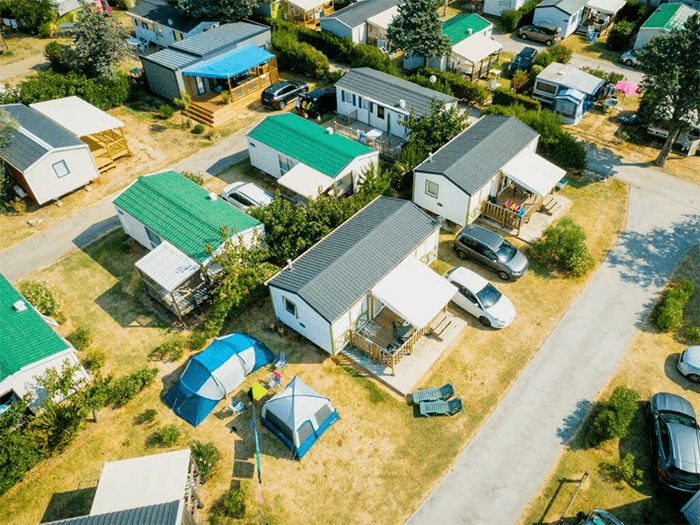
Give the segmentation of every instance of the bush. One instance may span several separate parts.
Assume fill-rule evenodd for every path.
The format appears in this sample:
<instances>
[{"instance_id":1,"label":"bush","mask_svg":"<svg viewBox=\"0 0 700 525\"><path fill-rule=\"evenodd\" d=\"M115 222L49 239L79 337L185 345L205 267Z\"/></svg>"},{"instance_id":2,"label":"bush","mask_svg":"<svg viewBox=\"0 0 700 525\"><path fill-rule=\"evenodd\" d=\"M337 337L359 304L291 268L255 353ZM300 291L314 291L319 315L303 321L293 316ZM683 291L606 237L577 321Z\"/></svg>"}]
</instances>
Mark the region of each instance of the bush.
<instances>
[{"instance_id":1,"label":"bush","mask_svg":"<svg viewBox=\"0 0 700 525\"><path fill-rule=\"evenodd\" d=\"M625 78L623 74L616 72L606 72L600 69L595 69L588 67L583 67L579 68L584 71L596 77L604 80L609 83L615 84L619 81Z\"/></svg>"},{"instance_id":2,"label":"bush","mask_svg":"<svg viewBox=\"0 0 700 525\"><path fill-rule=\"evenodd\" d=\"M151 435L148 440L148 445L152 447L157 446L163 448L171 447L176 444L180 437L180 432L175 424L167 425L158 430Z\"/></svg>"},{"instance_id":3,"label":"bush","mask_svg":"<svg viewBox=\"0 0 700 525\"><path fill-rule=\"evenodd\" d=\"M171 340L161 344L149 353L149 359L162 361L166 360L175 361L179 360L183 356L184 350L184 345L182 341L178 340Z\"/></svg>"},{"instance_id":4,"label":"bush","mask_svg":"<svg viewBox=\"0 0 700 525\"><path fill-rule=\"evenodd\" d=\"M142 368L128 375L117 378L108 383L108 400L116 407L122 406L132 399L143 390L152 384L158 372L157 368Z\"/></svg>"},{"instance_id":5,"label":"bush","mask_svg":"<svg viewBox=\"0 0 700 525\"><path fill-rule=\"evenodd\" d=\"M217 447L212 443L208 443L204 444L196 440L192 440L189 444L194 459L199 469L201 477L205 481L209 479L212 473L221 459L221 454Z\"/></svg>"},{"instance_id":6,"label":"bush","mask_svg":"<svg viewBox=\"0 0 700 525\"><path fill-rule=\"evenodd\" d=\"M202 349L206 344L208 340L207 334L200 330L197 330L192 333L188 342L188 346L191 351L197 351Z\"/></svg>"},{"instance_id":7,"label":"bush","mask_svg":"<svg viewBox=\"0 0 700 525\"><path fill-rule=\"evenodd\" d=\"M617 386L609 400L600 404L592 422L589 434L589 443L596 447L605 441L612 439L624 437L630 424L635 416L637 409L637 401L640 395L635 391L622 386Z\"/></svg>"},{"instance_id":8,"label":"bush","mask_svg":"<svg viewBox=\"0 0 700 525\"><path fill-rule=\"evenodd\" d=\"M695 326L687 328L686 333L686 337L691 344L696 345L700 345L700 326Z\"/></svg>"},{"instance_id":9,"label":"bush","mask_svg":"<svg viewBox=\"0 0 700 525\"><path fill-rule=\"evenodd\" d=\"M691 282L686 280L681 282L671 284L665 292L656 307L653 313L653 318L658 329L663 332L669 332L678 330L683 325L683 316L685 307L688 302L696 292L696 286Z\"/></svg>"},{"instance_id":10,"label":"bush","mask_svg":"<svg viewBox=\"0 0 700 525\"><path fill-rule=\"evenodd\" d=\"M487 93L485 87L458 74L429 68L420 68L416 74L428 80L431 75L435 75L438 80L450 88L451 94L467 104L485 104L487 97Z\"/></svg>"},{"instance_id":11,"label":"bush","mask_svg":"<svg viewBox=\"0 0 700 525\"><path fill-rule=\"evenodd\" d=\"M518 27L520 21L522 17L522 13L518 10L509 10L501 12L500 17L501 21L504 27L507 32L511 32L515 31Z\"/></svg>"},{"instance_id":12,"label":"bush","mask_svg":"<svg viewBox=\"0 0 700 525\"><path fill-rule=\"evenodd\" d=\"M606 45L607 48L614 51L623 51L628 47L634 28L632 23L628 21L623 20L614 24L614 25L610 30L608 34Z\"/></svg>"},{"instance_id":13,"label":"bush","mask_svg":"<svg viewBox=\"0 0 700 525\"><path fill-rule=\"evenodd\" d=\"M92 331L87 327L81 326L67 336L67 340L72 344L72 346L78 350L84 350L89 347L92 342Z\"/></svg>"},{"instance_id":14,"label":"bush","mask_svg":"<svg viewBox=\"0 0 700 525\"><path fill-rule=\"evenodd\" d=\"M532 258L547 266L562 271L565 275L580 276L588 272L593 266L593 260L586 245L586 236L581 227L568 217L564 217L557 224L550 226L544 231L542 236L531 245L529 253Z\"/></svg>"},{"instance_id":15,"label":"bush","mask_svg":"<svg viewBox=\"0 0 700 525\"><path fill-rule=\"evenodd\" d=\"M192 133L193 133L198 135L203 133L205 129L203 124L199 123L197 123L192 129Z\"/></svg>"},{"instance_id":16,"label":"bush","mask_svg":"<svg viewBox=\"0 0 700 525\"><path fill-rule=\"evenodd\" d=\"M93 371L96 371L103 367L106 362L106 354L104 350L99 348L88 348L83 359L83 363L86 368Z\"/></svg>"},{"instance_id":17,"label":"bush","mask_svg":"<svg viewBox=\"0 0 700 525\"><path fill-rule=\"evenodd\" d=\"M204 184L204 178L201 174L197 174L187 171L182 171L181 173L184 177L201 186Z\"/></svg>"},{"instance_id":18,"label":"bush","mask_svg":"<svg viewBox=\"0 0 700 525\"><path fill-rule=\"evenodd\" d=\"M529 78L528 73L522 70L517 70L512 77L512 81L511 85L514 91L521 92L529 82Z\"/></svg>"},{"instance_id":19,"label":"bush","mask_svg":"<svg viewBox=\"0 0 700 525\"><path fill-rule=\"evenodd\" d=\"M245 489L242 486L235 490L230 490L222 497L220 504L220 511L226 516L232 518L241 518L245 515L246 503L245 505L246 497Z\"/></svg>"},{"instance_id":20,"label":"bush","mask_svg":"<svg viewBox=\"0 0 700 525\"><path fill-rule=\"evenodd\" d=\"M289 32L273 32L272 39L273 47L275 48L278 61L281 69L298 73L303 75L321 79L326 78L329 72L329 65L328 58L321 52L307 43L297 41L294 34Z\"/></svg>"},{"instance_id":21,"label":"bush","mask_svg":"<svg viewBox=\"0 0 700 525\"><path fill-rule=\"evenodd\" d=\"M534 64L541 66L544 68L554 62L557 62L566 64L571 60L572 54L572 50L562 43L558 43L545 50L541 51L535 59Z\"/></svg>"},{"instance_id":22,"label":"bush","mask_svg":"<svg viewBox=\"0 0 700 525\"><path fill-rule=\"evenodd\" d=\"M161 104L158 108L158 114L162 119L166 120L170 118L174 115L174 108L168 104Z\"/></svg>"},{"instance_id":23,"label":"bush","mask_svg":"<svg viewBox=\"0 0 700 525\"><path fill-rule=\"evenodd\" d=\"M153 422L157 416L157 411L151 408L147 409L136 418L135 421L136 424L144 424Z\"/></svg>"},{"instance_id":24,"label":"bush","mask_svg":"<svg viewBox=\"0 0 700 525\"><path fill-rule=\"evenodd\" d=\"M641 26L651 15L656 10L656 5L648 4L633 0L627 0L625 4L618 13L617 19L627 21L637 25L637 27Z\"/></svg>"},{"instance_id":25,"label":"bush","mask_svg":"<svg viewBox=\"0 0 700 525\"><path fill-rule=\"evenodd\" d=\"M507 106L518 104L526 108L526 109L539 110L541 106L540 102L536 100L526 96L518 94L509 89L503 87L499 87L494 90L492 102L494 105Z\"/></svg>"},{"instance_id":26,"label":"bush","mask_svg":"<svg viewBox=\"0 0 700 525\"><path fill-rule=\"evenodd\" d=\"M20 285L20 290L23 296L42 314L51 317L55 317L60 315L60 304L58 300L44 282L29 281Z\"/></svg>"}]
</instances>

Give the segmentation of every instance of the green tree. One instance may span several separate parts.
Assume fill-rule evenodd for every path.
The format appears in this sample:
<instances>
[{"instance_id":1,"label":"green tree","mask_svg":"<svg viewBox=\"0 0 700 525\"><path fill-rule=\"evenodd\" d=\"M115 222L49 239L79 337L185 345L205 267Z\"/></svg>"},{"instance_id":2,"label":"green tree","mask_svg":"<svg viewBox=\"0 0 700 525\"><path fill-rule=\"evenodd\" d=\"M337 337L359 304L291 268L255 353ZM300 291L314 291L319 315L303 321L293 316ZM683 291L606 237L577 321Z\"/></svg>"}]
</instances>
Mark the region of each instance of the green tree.
<instances>
[{"instance_id":1,"label":"green tree","mask_svg":"<svg viewBox=\"0 0 700 525\"><path fill-rule=\"evenodd\" d=\"M0 496L24 478L25 473L41 460L41 453L32 440L21 431L21 427L26 424L27 420L29 395L13 404L9 408L0 418Z\"/></svg>"},{"instance_id":2,"label":"green tree","mask_svg":"<svg viewBox=\"0 0 700 525\"><path fill-rule=\"evenodd\" d=\"M669 133L660 152L654 163L659 166L664 165L673 145L682 131L686 130L697 118L700 107L700 63L697 58L700 54L700 15L696 14L687 20L682 28L674 28L665 38L654 38L645 46L639 59L641 68L646 73L641 85L656 103L652 110L656 120L669 122Z\"/></svg>"},{"instance_id":3,"label":"green tree","mask_svg":"<svg viewBox=\"0 0 700 525\"><path fill-rule=\"evenodd\" d=\"M191 123L189 116L187 112L192 102L192 98L189 94L185 92L180 92L181 98L174 98L173 103L180 108L182 109L183 115L187 115L186 120L187 121L183 120L183 125L187 122L187 127L189 127Z\"/></svg>"},{"instance_id":4,"label":"green tree","mask_svg":"<svg viewBox=\"0 0 700 525\"><path fill-rule=\"evenodd\" d=\"M410 113L406 126L410 131L410 136L408 144L419 150L424 151L427 157L428 152L434 152L467 128L467 114L462 114L456 106L449 110L444 109L437 101L433 100L432 104L431 113L419 118Z\"/></svg>"},{"instance_id":5,"label":"green tree","mask_svg":"<svg viewBox=\"0 0 700 525\"><path fill-rule=\"evenodd\" d=\"M24 26L31 34L38 34L41 27L54 22L57 16L56 9L56 4L51 0L4 0L4 2L0 2L3 6L14 18L23 22Z\"/></svg>"},{"instance_id":6,"label":"green tree","mask_svg":"<svg viewBox=\"0 0 700 525\"><path fill-rule=\"evenodd\" d=\"M262 0L177 0L177 7L185 14L195 19L228 22L234 22L250 16L256 8L262 4Z\"/></svg>"},{"instance_id":7,"label":"green tree","mask_svg":"<svg viewBox=\"0 0 700 525\"><path fill-rule=\"evenodd\" d=\"M593 267L593 260L586 244L586 235L582 228L569 217L564 217L560 221L544 230L543 235L531 245L529 252L531 258L547 266L560 270L565 274L578 277L588 272Z\"/></svg>"},{"instance_id":8,"label":"green tree","mask_svg":"<svg viewBox=\"0 0 700 525\"><path fill-rule=\"evenodd\" d=\"M116 67L129 53L125 39L130 35L116 16L106 16L100 12L92 5L88 5L82 0L81 2L82 8L79 12L75 24L75 35L71 59L76 69L91 78L117 75Z\"/></svg>"},{"instance_id":9,"label":"green tree","mask_svg":"<svg viewBox=\"0 0 700 525\"><path fill-rule=\"evenodd\" d=\"M400 6L398 14L388 28L387 39L406 54L421 57L440 57L448 55L451 49L450 39L442 34L442 22L439 17L438 9L440 4L440 0L407 0L404 4Z\"/></svg>"},{"instance_id":10,"label":"green tree","mask_svg":"<svg viewBox=\"0 0 700 525\"><path fill-rule=\"evenodd\" d=\"M354 206L359 209L371 201L379 195L390 196L393 192L391 185L391 173L372 163L364 174L364 178L354 198Z\"/></svg>"},{"instance_id":11,"label":"green tree","mask_svg":"<svg viewBox=\"0 0 700 525\"><path fill-rule=\"evenodd\" d=\"M269 256L268 248L261 244L260 239L255 236L247 247L241 236L231 236L231 231L225 227L220 230L224 242L224 249L215 254L211 246L207 246L207 253L213 255L214 263L221 265L221 270L212 277L214 283L213 292L213 304L210 316L205 326L205 330L208 335L218 335L225 323L231 311L239 308L249 303L252 295L260 290L264 282L278 270L275 266L266 262Z\"/></svg>"}]
</instances>

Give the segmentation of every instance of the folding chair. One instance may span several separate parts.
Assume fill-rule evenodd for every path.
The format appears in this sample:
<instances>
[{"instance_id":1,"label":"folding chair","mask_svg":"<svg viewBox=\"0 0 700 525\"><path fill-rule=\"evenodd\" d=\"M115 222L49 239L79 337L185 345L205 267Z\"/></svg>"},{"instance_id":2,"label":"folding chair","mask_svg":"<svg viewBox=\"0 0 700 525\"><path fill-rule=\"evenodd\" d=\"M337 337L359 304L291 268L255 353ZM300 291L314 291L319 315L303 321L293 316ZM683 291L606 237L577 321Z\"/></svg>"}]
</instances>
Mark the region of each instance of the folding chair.
<instances>
[{"instance_id":1,"label":"folding chair","mask_svg":"<svg viewBox=\"0 0 700 525\"><path fill-rule=\"evenodd\" d=\"M245 411L247 407L246 403L241 400L233 400L231 404L227 407L231 410L233 416L236 416Z\"/></svg>"},{"instance_id":2,"label":"folding chair","mask_svg":"<svg viewBox=\"0 0 700 525\"><path fill-rule=\"evenodd\" d=\"M268 390L272 390L280 386L281 382L281 375L278 371L273 371L273 373L267 378L266 382L267 388Z\"/></svg>"},{"instance_id":3,"label":"folding chair","mask_svg":"<svg viewBox=\"0 0 700 525\"><path fill-rule=\"evenodd\" d=\"M276 360L274 361L273 366L275 370L280 370L284 368L286 366L287 362L287 356L285 352L280 352Z\"/></svg>"}]
</instances>

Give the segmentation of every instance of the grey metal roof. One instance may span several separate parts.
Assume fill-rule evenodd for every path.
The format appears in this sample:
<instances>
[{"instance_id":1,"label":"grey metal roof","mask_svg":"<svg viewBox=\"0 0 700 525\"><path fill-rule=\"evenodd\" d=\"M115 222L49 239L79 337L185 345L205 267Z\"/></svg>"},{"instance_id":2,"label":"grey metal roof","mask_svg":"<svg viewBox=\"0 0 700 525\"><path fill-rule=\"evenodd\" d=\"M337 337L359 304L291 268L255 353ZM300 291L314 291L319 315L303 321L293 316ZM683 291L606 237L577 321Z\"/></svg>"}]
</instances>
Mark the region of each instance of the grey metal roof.
<instances>
[{"instance_id":1,"label":"grey metal roof","mask_svg":"<svg viewBox=\"0 0 700 525\"><path fill-rule=\"evenodd\" d=\"M222 25L213 29L208 30L180 41L172 43L169 48L193 55L201 57L226 50L252 37L262 33L271 31L269 27L258 24L247 22L236 22Z\"/></svg>"},{"instance_id":2,"label":"grey metal roof","mask_svg":"<svg viewBox=\"0 0 700 525\"><path fill-rule=\"evenodd\" d=\"M180 501L172 501L172 502L96 515L84 516L49 522L43 525L179 525L177 520Z\"/></svg>"},{"instance_id":3,"label":"grey metal roof","mask_svg":"<svg viewBox=\"0 0 700 525\"><path fill-rule=\"evenodd\" d=\"M166 48L150 55L141 57L141 60L151 62L162 66L173 71L182 69L194 63L199 62L202 58L168 48Z\"/></svg>"},{"instance_id":4,"label":"grey metal roof","mask_svg":"<svg viewBox=\"0 0 700 525\"><path fill-rule=\"evenodd\" d=\"M514 157L539 135L533 130L514 117L487 115L472 125L432 155L432 160L428 159L418 166L415 171L444 175L448 179L471 196L483 186Z\"/></svg>"},{"instance_id":5,"label":"grey metal roof","mask_svg":"<svg viewBox=\"0 0 700 525\"><path fill-rule=\"evenodd\" d=\"M548 7L555 7L568 14L573 14L582 9L586 4L588 0L544 0L535 8L538 9Z\"/></svg>"},{"instance_id":6,"label":"grey metal roof","mask_svg":"<svg viewBox=\"0 0 700 525\"><path fill-rule=\"evenodd\" d=\"M548 66L538 74L537 80L544 80L551 83L580 91L588 95L595 95L604 84L604 80L583 71L571 65L554 62Z\"/></svg>"},{"instance_id":7,"label":"grey metal roof","mask_svg":"<svg viewBox=\"0 0 700 525\"><path fill-rule=\"evenodd\" d=\"M332 322L344 313L432 233L439 227L438 223L410 201L385 197L379 197L373 201L294 261L291 270L287 267L271 280L269 285L297 294L326 320Z\"/></svg>"},{"instance_id":8,"label":"grey metal roof","mask_svg":"<svg viewBox=\"0 0 700 525\"><path fill-rule=\"evenodd\" d=\"M75 135L38 111L21 104L10 104L8 105L0 105L0 109L9 113L18 124L18 128L10 132L10 139L7 145L0 148L0 157L18 170L23 170L29 167L49 151L59 148L79 146L87 146Z\"/></svg>"},{"instance_id":9,"label":"grey metal roof","mask_svg":"<svg viewBox=\"0 0 700 525\"><path fill-rule=\"evenodd\" d=\"M456 102L456 98L444 94L416 84L386 73L380 72L370 68L356 68L348 71L335 85L391 107L398 107L399 101L404 100L406 104L404 110L408 112L412 112L418 117L429 114L431 110L432 99L445 103Z\"/></svg>"},{"instance_id":10,"label":"grey metal roof","mask_svg":"<svg viewBox=\"0 0 700 525\"><path fill-rule=\"evenodd\" d=\"M150 20L185 33L187 33L196 27L201 21L185 15L174 5L168 3L163 0L141 0L136 5L128 10L128 12L145 19Z\"/></svg>"},{"instance_id":11,"label":"grey metal roof","mask_svg":"<svg viewBox=\"0 0 700 525\"><path fill-rule=\"evenodd\" d=\"M351 28L359 26L365 23L367 19L391 8L397 5L404 4L403 0L363 0L344 8L325 18L339 20Z\"/></svg>"}]
</instances>

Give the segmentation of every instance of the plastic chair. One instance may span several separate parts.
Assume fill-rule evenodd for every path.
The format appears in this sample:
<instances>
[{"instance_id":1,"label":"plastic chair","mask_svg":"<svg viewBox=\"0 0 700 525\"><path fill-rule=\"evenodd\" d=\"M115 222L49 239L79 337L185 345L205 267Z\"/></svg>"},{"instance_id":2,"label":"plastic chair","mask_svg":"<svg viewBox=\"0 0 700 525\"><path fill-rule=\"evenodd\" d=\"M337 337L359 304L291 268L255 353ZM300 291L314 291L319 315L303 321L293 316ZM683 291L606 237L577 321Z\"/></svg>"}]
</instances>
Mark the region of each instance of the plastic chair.
<instances>
[{"instance_id":1,"label":"plastic chair","mask_svg":"<svg viewBox=\"0 0 700 525\"><path fill-rule=\"evenodd\" d=\"M511 203L511 199L509 198L504 202L503 207L507 209Z\"/></svg>"},{"instance_id":2,"label":"plastic chair","mask_svg":"<svg viewBox=\"0 0 700 525\"><path fill-rule=\"evenodd\" d=\"M241 413L246 410L247 406L242 400L235 400L229 405L229 409L231 410L233 416L239 415Z\"/></svg>"},{"instance_id":3,"label":"plastic chair","mask_svg":"<svg viewBox=\"0 0 700 525\"><path fill-rule=\"evenodd\" d=\"M276 360L274 361L273 366L275 370L280 370L284 368L286 366L287 362L287 356L285 352L280 352Z\"/></svg>"}]
</instances>

